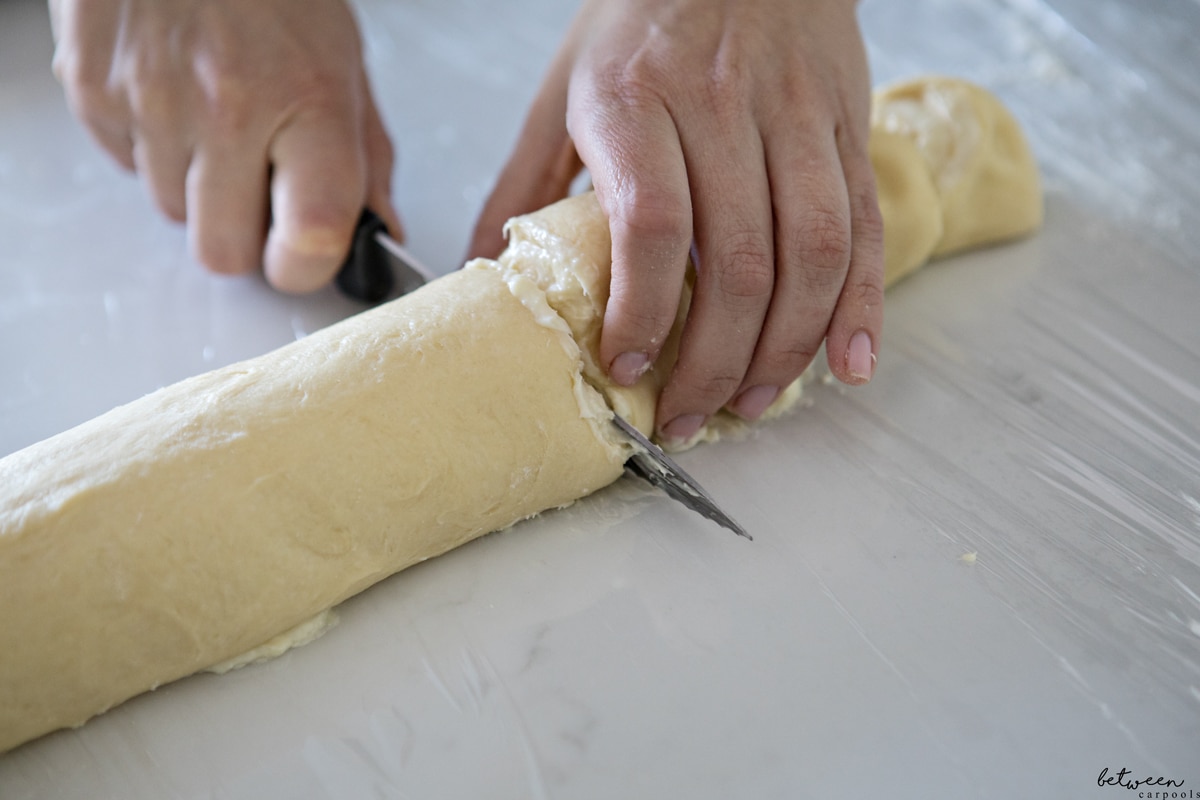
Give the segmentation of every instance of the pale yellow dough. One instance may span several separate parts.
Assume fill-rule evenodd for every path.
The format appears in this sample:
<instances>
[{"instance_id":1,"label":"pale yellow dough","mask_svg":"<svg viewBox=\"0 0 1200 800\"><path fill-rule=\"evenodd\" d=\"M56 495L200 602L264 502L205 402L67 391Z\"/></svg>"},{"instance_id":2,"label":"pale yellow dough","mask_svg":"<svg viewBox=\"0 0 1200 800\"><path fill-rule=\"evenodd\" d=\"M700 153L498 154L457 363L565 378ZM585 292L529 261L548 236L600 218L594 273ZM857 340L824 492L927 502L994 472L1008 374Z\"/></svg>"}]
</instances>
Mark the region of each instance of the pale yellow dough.
<instances>
[{"instance_id":1,"label":"pale yellow dough","mask_svg":"<svg viewBox=\"0 0 1200 800\"><path fill-rule=\"evenodd\" d=\"M870 155L876 175L881 209L885 220L885 284L891 285L933 258L1022 236L1039 228L1044 215L1038 166L1017 121L993 94L974 84L948 77L926 77L893 84L875 92L872 105Z\"/></svg>"},{"instance_id":2,"label":"pale yellow dough","mask_svg":"<svg viewBox=\"0 0 1200 800\"><path fill-rule=\"evenodd\" d=\"M400 569L546 509L562 506L617 479L629 450L610 435L605 403L579 379L580 352L563 328L543 325L510 290L504 274L496 268L468 268L440 279L414 294L345 321L270 354L173 385L0 461L0 727L0 751L58 727L73 726L140 692L246 653Z\"/></svg>"},{"instance_id":3,"label":"pale yellow dough","mask_svg":"<svg viewBox=\"0 0 1200 800\"><path fill-rule=\"evenodd\" d=\"M617 479L630 449L612 433L610 406L649 431L658 389L674 357L674 334L658 367L631 390L611 385L595 360L611 265L608 227L594 196L587 194L510 222L510 247L498 262L478 261L411 294L259 358L185 380L0 461L0 752L56 728L74 726L138 693L203 669L231 668L320 635L332 606L392 573L543 510L565 505ZM932 255L1026 232L1041 219L1036 170L1015 124L989 94L958 83L931 81L885 91L878 103L872 151L887 229L888 281L895 280ZM795 402L797 386L775 408Z\"/></svg>"}]
</instances>

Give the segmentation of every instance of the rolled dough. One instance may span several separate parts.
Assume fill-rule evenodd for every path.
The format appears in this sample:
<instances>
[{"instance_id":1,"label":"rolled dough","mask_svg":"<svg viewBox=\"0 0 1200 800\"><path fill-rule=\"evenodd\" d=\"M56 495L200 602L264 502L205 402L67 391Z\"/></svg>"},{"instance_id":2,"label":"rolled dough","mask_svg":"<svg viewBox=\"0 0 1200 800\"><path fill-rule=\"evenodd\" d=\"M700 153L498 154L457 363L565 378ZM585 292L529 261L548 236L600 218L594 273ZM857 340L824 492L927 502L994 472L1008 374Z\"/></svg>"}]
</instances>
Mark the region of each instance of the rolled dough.
<instances>
[{"instance_id":1,"label":"rolled dough","mask_svg":"<svg viewBox=\"0 0 1200 800\"><path fill-rule=\"evenodd\" d=\"M628 451L607 433L609 412L598 394L580 380L579 350L561 325L545 325L510 288L501 269L472 267L444 277L413 294L345 321L270 354L175 384L0 460L0 726L0 751L55 728L76 725L138 693L247 652L400 569L549 508L562 506L617 479Z\"/></svg>"},{"instance_id":2,"label":"rolled dough","mask_svg":"<svg viewBox=\"0 0 1200 800\"><path fill-rule=\"evenodd\" d=\"M1042 191L1037 163L1016 119L993 94L981 87L959 79L931 76L896 83L877 90L873 96L870 154L876 175L881 209L885 220L885 283L890 286L931 259L1025 235L1040 227L1043 217Z\"/></svg>"},{"instance_id":3,"label":"rolled dough","mask_svg":"<svg viewBox=\"0 0 1200 800\"><path fill-rule=\"evenodd\" d=\"M583 195L509 222L510 247L498 261L477 261L399 300L355 316L272 353L175 384L0 460L0 748L0 752L57 728L74 726L141 692L203 669L229 667L280 652L290 642L318 635L331 607L392 573L541 511L567 504L617 479L630 449L610 431L610 406L649 431L659 386L673 358L669 345L657 369L628 390L610 383L595 360L611 264L607 224L593 196ZM956 82L933 82L883 94L871 147L887 229L888 281L894 281L932 255L1029 231L1041 218L1036 169L1015 125L991 95Z\"/></svg>"}]
</instances>

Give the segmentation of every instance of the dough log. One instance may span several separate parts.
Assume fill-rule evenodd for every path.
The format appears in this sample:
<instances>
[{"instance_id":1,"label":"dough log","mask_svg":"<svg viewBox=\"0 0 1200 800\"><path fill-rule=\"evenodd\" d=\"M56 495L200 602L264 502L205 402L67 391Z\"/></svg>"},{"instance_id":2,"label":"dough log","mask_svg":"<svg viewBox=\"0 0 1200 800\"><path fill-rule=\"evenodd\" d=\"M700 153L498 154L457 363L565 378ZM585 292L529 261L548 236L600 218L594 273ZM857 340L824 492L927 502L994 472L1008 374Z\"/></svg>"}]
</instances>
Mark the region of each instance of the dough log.
<instances>
[{"instance_id":1,"label":"dough log","mask_svg":"<svg viewBox=\"0 0 1200 800\"><path fill-rule=\"evenodd\" d=\"M545 325L517 298L498 269L470 268L441 278L413 294L340 323L267 355L175 384L0 461L0 751L59 727L74 726L136 694L237 656L294 627L400 569L544 510L569 503L617 479L628 452L606 434L609 412L598 395L579 380L579 351L563 329Z\"/></svg>"},{"instance_id":2,"label":"dough log","mask_svg":"<svg viewBox=\"0 0 1200 800\"><path fill-rule=\"evenodd\" d=\"M74 726L141 692L253 651L279 652L279 637L389 574L546 509L565 505L616 480L630 451L610 431L611 406L648 431L660 383L673 358L669 346L658 368L629 390L609 384L595 358L611 263L607 224L593 196L584 194L509 223L510 246L498 262L478 261L399 300L356 316L270 354L174 384L0 461L0 752L57 728ZM960 82L929 79L883 91L877 100L871 148L885 218L888 279L892 283L934 255L1025 233L1041 222L1037 171L1018 128L994 97Z\"/></svg>"}]
</instances>

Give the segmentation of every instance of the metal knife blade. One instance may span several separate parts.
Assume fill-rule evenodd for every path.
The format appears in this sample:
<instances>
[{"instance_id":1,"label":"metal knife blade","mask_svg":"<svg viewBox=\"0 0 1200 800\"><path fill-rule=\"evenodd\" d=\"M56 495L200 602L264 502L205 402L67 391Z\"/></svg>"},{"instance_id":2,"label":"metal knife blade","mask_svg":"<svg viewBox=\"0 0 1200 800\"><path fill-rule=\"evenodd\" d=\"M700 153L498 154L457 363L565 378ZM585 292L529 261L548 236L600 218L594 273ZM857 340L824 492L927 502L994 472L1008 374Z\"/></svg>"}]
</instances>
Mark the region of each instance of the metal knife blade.
<instances>
[{"instance_id":1,"label":"metal knife blade","mask_svg":"<svg viewBox=\"0 0 1200 800\"><path fill-rule=\"evenodd\" d=\"M357 224L350 250L336 278L336 284L346 296L368 303L377 303L387 298L398 286L398 295L404 295L434 279L436 275L389 235L382 219L368 209L364 209Z\"/></svg>"},{"instance_id":2,"label":"metal knife blade","mask_svg":"<svg viewBox=\"0 0 1200 800\"><path fill-rule=\"evenodd\" d=\"M613 414L614 425L640 448L626 463L627 470L657 487L690 509L749 540L753 538L746 530L721 509L707 491L660 448L619 415Z\"/></svg>"}]
</instances>

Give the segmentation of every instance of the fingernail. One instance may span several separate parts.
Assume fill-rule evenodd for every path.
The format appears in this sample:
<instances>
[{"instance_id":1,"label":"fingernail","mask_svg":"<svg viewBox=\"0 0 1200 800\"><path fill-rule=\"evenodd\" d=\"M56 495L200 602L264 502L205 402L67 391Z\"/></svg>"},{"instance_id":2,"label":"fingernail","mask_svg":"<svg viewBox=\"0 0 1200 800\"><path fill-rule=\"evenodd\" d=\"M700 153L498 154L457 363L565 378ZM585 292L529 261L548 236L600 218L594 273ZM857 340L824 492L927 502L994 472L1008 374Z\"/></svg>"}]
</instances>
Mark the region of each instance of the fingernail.
<instances>
[{"instance_id":1,"label":"fingernail","mask_svg":"<svg viewBox=\"0 0 1200 800\"><path fill-rule=\"evenodd\" d=\"M732 410L742 418L753 421L759 418L777 397L779 393L779 388L775 386L759 385L745 390L737 397L732 405Z\"/></svg>"},{"instance_id":2,"label":"fingernail","mask_svg":"<svg viewBox=\"0 0 1200 800\"><path fill-rule=\"evenodd\" d=\"M876 362L876 357L872 351L872 343L870 335L865 331L859 331L851 337L846 356L846 368L852 380L858 383L865 383L869 381L873 374Z\"/></svg>"},{"instance_id":3,"label":"fingernail","mask_svg":"<svg viewBox=\"0 0 1200 800\"><path fill-rule=\"evenodd\" d=\"M632 386L651 366L648 354L640 352L625 352L613 359L609 372L611 378L621 386Z\"/></svg>"},{"instance_id":4,"label":"fingernail","mask_svg":"<svg viewBox=\"0 0 1200 800\"><path fill-rule=\"evenodd\" d=\"M675 442L683 442L693 437L699 430L706 420L705 415L693 414L677 416L661 428L661 434L665 439Z\"/></svg>"}]
</instances>

